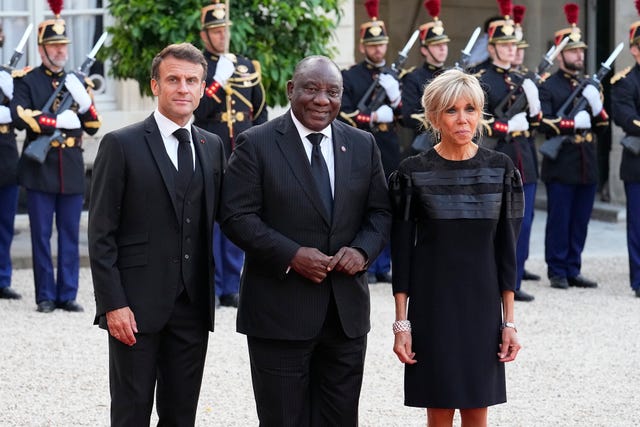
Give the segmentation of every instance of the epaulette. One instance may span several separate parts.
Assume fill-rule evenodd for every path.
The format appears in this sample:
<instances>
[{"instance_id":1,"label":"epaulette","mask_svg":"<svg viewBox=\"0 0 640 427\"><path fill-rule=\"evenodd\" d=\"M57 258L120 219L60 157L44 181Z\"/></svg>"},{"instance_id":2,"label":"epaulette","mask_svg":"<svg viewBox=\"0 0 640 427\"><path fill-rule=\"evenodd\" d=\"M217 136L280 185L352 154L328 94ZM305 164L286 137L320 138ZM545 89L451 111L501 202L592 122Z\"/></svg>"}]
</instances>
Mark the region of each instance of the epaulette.
<instances>
[{"instance_id":1,"label":"epaulette","mask_svg":"<svg viewBox=\"0 0 640 427\"><path fill-rule=\"evenodd\" d=\"M614 84L619 80L626 77L627 74L631 71L632 67L628 66L619 72L614 75L610 80L610 84Z\"/></svg>"},{"instance_id":2,"label":"epaulette","mask_svg":"<svg viewBox=\"0 0 640 427\"><path fill-rule=\"evenodd\" d=\"M33 70L33 68L29 66L25 66L24 68L20 69L16 69L11 72L11 76L14 78L21 78Z\"/></svg>"},{"instance_id":3,"label":"epaulette","mask_svg":"<svg viewBox=\"0 0 640 427\"><path fill-rule=\"evenodd\" d=\"M480 78L486 71L486 69L482 69L477 72L473 74L471 74L477 78Z\"/></svg>"}]
</instances>

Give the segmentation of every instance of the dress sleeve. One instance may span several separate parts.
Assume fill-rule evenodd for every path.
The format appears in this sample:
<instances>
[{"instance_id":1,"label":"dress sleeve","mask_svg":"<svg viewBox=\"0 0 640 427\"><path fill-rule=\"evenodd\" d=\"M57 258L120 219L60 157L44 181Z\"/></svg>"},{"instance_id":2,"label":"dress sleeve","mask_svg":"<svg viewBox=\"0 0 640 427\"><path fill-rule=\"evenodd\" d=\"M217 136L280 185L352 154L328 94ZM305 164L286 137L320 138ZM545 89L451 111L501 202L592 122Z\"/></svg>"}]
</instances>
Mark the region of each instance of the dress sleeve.
<instances>
[{"instance_id":1,"label":"dress sleeve","mask_svg":"<svg viewBox=\"0 0 640 427\"><path fill-rule=\"evenodd\" d=\"M514 166L510 159L506 159L508 163L506 170L503 190L502 207L497 229L496 240L496 261L498 269L498 278L500 290L515 290L517 273L517 268L516 247L524 212L524 199L522 179L519 172Z\"/></svg>"},{"instance_id":2,"label":"dress sleeve","mask_svg":"<svg viewBox=\"0 0 640 427\"><path fill-rule=\"evenodd\" d=\"M392 289L394 294L398 292L409 293L410 284L412 255L414 246L415 236L415 224L411 206L412 196L412 184L410 175L399 171L394 171L389 178L389 192L391 201L393 217L391 236L391 249L393 269Z\"/></svg>"}]
</instances>

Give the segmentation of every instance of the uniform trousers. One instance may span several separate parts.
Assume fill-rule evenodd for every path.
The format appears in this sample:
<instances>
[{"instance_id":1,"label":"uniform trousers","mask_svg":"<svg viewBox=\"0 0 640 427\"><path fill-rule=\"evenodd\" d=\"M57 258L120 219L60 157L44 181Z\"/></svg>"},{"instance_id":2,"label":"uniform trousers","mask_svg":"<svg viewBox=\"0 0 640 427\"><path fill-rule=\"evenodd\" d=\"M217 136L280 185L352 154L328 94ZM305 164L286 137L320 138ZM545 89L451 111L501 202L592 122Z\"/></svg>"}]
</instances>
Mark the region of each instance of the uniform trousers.
<instances>
[{"instance_id":1,"label":"uniform trousers","mask_svg":"<svg viewBox=\"0 0 640 427\"><path fill-rule=\"evenodd\" d=\"M160 331L153 333L136 333L136 344L129 346L122 343L109 335L109 373L111 400L111 427L126 426L130 427L149 426L156 386L156 407L159 419L158 426L194 426L208 343L208 329L201 310L191 303L185 291L177 297L172 314L167 323Z\"/></svg>"},{"instance_id":2,"label":"uniform trousers","mask_svg":"<svg viewBox=\"0 0 640 427\"><path fill-rule=\"evenodd\" d=\"M624 182L627 204L626 208L627 216L627 241L629 261L630 283L631 287L634 291L640 289L640 198L640 182Z\"/></svg>"},{"instance_id":3,"label":"uniform trousers","mask_svg":"<svg viewBox=\"0 0 640 427\"><path fill-rule=\"evenodd\" d=\"M368 273L379 274L389 273L391 268L391 255L390 244L387 244L380 253L373 263L371 263L368 269Z\"/></svg>"},{"instance_id":4,"label":"uniform trousers","mask_svg":"<svg viewBox=\"0 0 640 427\"><path fill-rule=\"evenodd\" d=\"M548 268L547 273L549 278L572 278L578 276L581 270L581 257L586 239L588 227L596 192L596 184L580 184L576 185L556 183L546 183L547 195L547 218L545 236L545 260Z\"/></svg>"},{"instance_id":5,"label":"uniform trousers","mask_svg":"<svg viewBox=\"0 0 640 427\"><path fill-rule=\"evenodd\" d=\"M520 290L526 260L528 259L532 224L533 224L535 205L536 183L523 184L524 200L524 214L518 238L516 251L517 263L517 277L516 290Z\"/></svg>"},{"instance_id":6,"label":"uniform trousers","mask_svg":"<svg viewBox=\"0 0 640 427\"><path fill-rule=\"evenodd\" d=\"M79 276L79 229L83 200L83 194L72 194L68 195L27 190L27 206L30 224L36 303L44 301L53 301L57 303L63 303L75 299L77 295ZM54 280L54 273L50 241L52 234L52 227L54 216L58 235L57 268L57 276Z\"/></svg>"},{"instance_id":7,"label":"uniform trousers","mask_svg":"<svg viewBox=\"0 0 640 427\"><path fill-rule=\"evenodd\" d=\"M225 295L235 294L239 292L240 275L244 259L244 252L227 238L221 230L217 222L214 226L213 251L215 262L215 292L218 297Z\"/></svg>"},{"instance_id":8,"label":"uniform trousers","mask_svg":"<svg viewBox=\"0 0 640 427\"><path fill-rule=\"evenodd\" d=\"M0 187L0 288L5 288L11 285L12 266L10 250L14 232L15 215L17 210L18 195L19 193L17 184Z\"/></svg>"},{"instance_id":9,"label":"uniform trousers","mask_svg":"<svg viewBox=\"0 0 640 427\"><path fill-rule=\"evenodd\" d=\"M260 427L358 426L358 405L361 388L366 348L366 335L358 338L349 338L344 334L332 296L327 316L319 335L313 339L296 341L247 337L251 368L252 380Z\"/></svg>"}]
</instances>

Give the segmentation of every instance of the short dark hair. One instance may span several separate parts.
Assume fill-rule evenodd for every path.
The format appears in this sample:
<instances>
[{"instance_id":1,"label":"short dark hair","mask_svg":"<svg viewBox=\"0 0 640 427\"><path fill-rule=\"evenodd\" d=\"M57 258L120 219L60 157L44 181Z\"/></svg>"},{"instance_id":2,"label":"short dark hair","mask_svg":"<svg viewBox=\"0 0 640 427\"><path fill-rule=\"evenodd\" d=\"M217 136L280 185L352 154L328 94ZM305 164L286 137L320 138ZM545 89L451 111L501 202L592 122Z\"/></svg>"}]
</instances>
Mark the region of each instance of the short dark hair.
<instances>
[{"instance_id":1,"label":"short dark hair","mask_svg":"<svg viewBox=\"0 0 640 427\"><path fill-rule=\"evenodd\" d=\"M202 65L203 69L202 81L206 80L208 64L205 58L201 51L191 44L186 42L184 43L172 44L167 46L154 57L151 68L151 78L155 80L159 79L159 67L162 61L167 57L173 57L177 59L184 60L196 64Z\"/></svg>"}]
</instances>

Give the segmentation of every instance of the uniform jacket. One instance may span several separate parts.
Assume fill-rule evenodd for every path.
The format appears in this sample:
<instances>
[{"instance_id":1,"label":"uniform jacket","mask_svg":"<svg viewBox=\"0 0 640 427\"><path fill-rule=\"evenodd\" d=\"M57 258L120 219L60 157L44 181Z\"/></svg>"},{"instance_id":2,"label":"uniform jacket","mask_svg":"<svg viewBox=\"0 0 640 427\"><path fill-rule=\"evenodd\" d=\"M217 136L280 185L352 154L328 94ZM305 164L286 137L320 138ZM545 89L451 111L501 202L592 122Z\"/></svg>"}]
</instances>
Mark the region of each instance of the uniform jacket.
<instances>
[{"instance_id":1,"label":"uniform jacket","mask_svg":"<svg viewBox=\"0 0 640 427\"><path fill-rule=\"evenodd\" d=\"M228 159L235 145L234 138L242 132L254 125L266 122L268 118L264 88L261 79L261 72L259 63L238 55L235 56L235 71L226 84L227 88L221 86L213 80L217 66L219 56L208 52L203 51L208 63L208 69L205 94L194 114L195 118L194 124L221 137L223 141L226 154ZM231 91L229 96L225 93L226 88Z\"/></svg>"},{"instance_id":2,"label":"uniform jacket","mask_svg":"<svg viewBox=\"0 0 640 427\"><path fill-rule=\"evenodd\" d=\"M365 252L369 260L374 260L388 240L391 221L390 207L379 152L372 135L335 120L332 125L335 166L335 183L333 221L328 218L310 168L310 163L290 114L286 113L270 122L247 130L239 136L237 148L230 158L223 191L220 223L225 234L245 252L245 262L241 280L237 324L238 332L252 336L271 339L304 340L317 336L325 318L331 292L335 298L340 319L346 335L351 338L362 336L370 330L369 314L370 308L368 283L364 274L351 276L333 271L322 284L315 284L288 267L300 246L314 247L326 254L333 254L343 246L357 247Z\"/></svg>"},{"instance_id":3,"label":"uniform jacket","mask_svg":"<svg viewBox=\"0 0 640 427\"><path fill-rule=\"evenodd\" d=\"M611 79L612 87L612 116L616 124L622 128L626 135L640 137L640 65L632 66L619 73ZM635 155L629 150L625 148L622 153L622 158L620 168L620 178L625 181L630 182L640 182L640 155Z\"/></svg>"},{"instance_id":4,"label":"uniform jacket","mask_svg":"<svg viewBox=\"0 0 640 427\"><path fill-rule=\"evenodd\" d=\"M83 131L91 135L97 132L101 123L93 103L87 112L78 115L83 128L70 130L62 129L62 137L66 140L61 144L54 141L43 165L24 156L21 157L18 170L20 184L29 189L48 193L77 194L84 193L84 165L82 153L82 137ZM26 130L26 138L23 150L34 140L41 135L51 135L56 131L55 124L58 102L54 102L50 110L45 110L45 106L59 84L64 84L65 72L54 73L42 64L14 80L14 97L11 102L12 118L17 129ZM64 88L61 93L67 93ZM77 108L74 104L71 109Z\"/></svg>"},{"instance_id":5,"label":"uniform jacket","mask_svg":"<svg viewBox=\"0 0 640 427\"><path fill-rule=\"evenodd\" d=\"M437 67L431 64L425 62L422 66L411 71L404 75L402 79L402 122L405 127L412 129L414 133L414 137L421 133L425 132L424 111L421 101L425 86L436 76L444 70L444 67Z\"/></svg>"},{"instance_id":6,"label":"uniform jacket","mask_svg":"<svg viewBox=\"0 0 640 427\"><path fill-rule=\"evenodd\" d=\"M353 126L366 131L372 132L380 150L384 171L387 176L397 168L400 160L400 151L399 138L396 131L396 123L371 123L371 112L358 110L358 104L378 75L384 71L364 61L342 72L344 88L339 119ZM393 112L398 118L401 114L401 102ZM385 104L390 105L390 100L385 97ZM385 90L380 86L377 90Z\"/></svg>"},{"instance_id":7,"label":"uniform jacket","mask_svg":"<svg viewBox=\"0 0 640 427\"><path fill-rule=\"evenodd\" d=\"M540 116L529 117L528 107L525 103L525 109L516 113L524 111L529 122L529 131L507 133L502 130L509 118L500 116L506 112L517 97L524 96L522 88L517 86L523 81L524 76L514 71L507 70L492 64L479 73L479 78L486 94L484 111L489 115L485 117L487 136L495 146L495 150L507 154L519 171L524 183L535 183L538 177L535 147L531 135L533 131L539 124ZM501 106L501 104L508 96L509 100Z\"/></svg>"},{"instance_id":8,"label":"uniform jacket","mask_svg":"<svg viewBox=\"0 0 640 427\"><path fill-rule=\"evenodd\" d=\"M548 138L563 134L566 138L560 149L558 156L555 161L543 156L541 172L542 181L569 184L594 184L598 181L596 143L597 135L607 130L609 123L607 112L603 109L599 115L591 118L592 126L590 130L584 131L574 129L572 117L558 117L558 111L580 82L577 78L559 69L540 85L540 99L543 117L539 130ZM591 114L588 104L585 110Z\"/></svg>"},{"instance_id":9,"label":"uniform jacket","mask_svg":"<svg viewBox=\"0 0 640 427\"><path fill-rule=\"evenodd\" d=\"M101 141L92 176L92 195L89 214L89 249L96 303L96 324L107 311L128 306L133 310L140 332L156 332L162 328L171 315L176 296L176 285L180 279L181 246L180 217L177 211L174 188L175 169L166 153L159 129L152 115L143 121L106 134ZM192 131L196 156L204 176L205 210L207 247L209 251L208 279L201 284L206 290L209 327L213 331L214 317L214 298L212 241L213 225L218 208L225 160L221 140L217 136L193 126Z\"/></svg>"}]
</instances>

